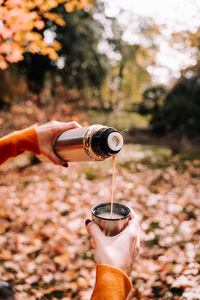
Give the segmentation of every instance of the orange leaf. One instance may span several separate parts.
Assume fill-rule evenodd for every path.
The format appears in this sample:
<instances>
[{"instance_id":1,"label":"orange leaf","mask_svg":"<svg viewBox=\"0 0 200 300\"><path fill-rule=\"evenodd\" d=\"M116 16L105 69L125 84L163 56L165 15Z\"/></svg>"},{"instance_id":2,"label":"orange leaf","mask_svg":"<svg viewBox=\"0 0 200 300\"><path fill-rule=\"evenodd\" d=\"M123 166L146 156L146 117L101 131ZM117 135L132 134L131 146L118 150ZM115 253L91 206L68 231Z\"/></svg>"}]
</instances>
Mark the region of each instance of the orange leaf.
<instances>
[{"instance_id":1,"label":"orange leaf","mask_svg":"<svg viewBox=\"0 0 200 300\"><path fill-rule=\"evenodd\" d=\"M39 49L37 45L33 42L34 43L30 43L29 46L29 51L34 54L39 52Z\"/></svg>"},{"instance_id":2,"label":"orange leaf","mask_svg":"<svg viewBox=\"0 0 200 300\"><path fill-rule=\"evenodd\" d=\"M5 250L5 249L1 251L0 254L0 260L10 260L12 258L12 254L7 250Z\"/></svg>"},{"instance_id":3,"label":"orange leaf","mask_svg":"<svg viewBox=\"0 0 200 300\"><path fill-rule=\"evenodd\" d=\"M0 210L0 217L6 218L10 215L9 214L6 208L5 207L1 207Z\"/></svg>"},{"instance_id":4,"label":"orange leaf","mask_svg":"<svg viewBox=\"0 0 200 300\"><path fill-rule=\"evenodd\" d=\"M64 26L65 25L65 21L59 16L59 14L47 12L46 12L42 14L44 15L43 16L48 19L53 21L57 24L61 26Z\"/></svg>"},{"instance_id":5,"label":"orange leaf","mask_svg":"<svg viewBox=\"0 0 200 300\"><path fill-rule=\"evenodd\" d=\"M34 41L39 41L43 38L42 37L40 33L32 32L28 32L26 35L26 40L29 41L33 42Z\"/></svg>"},{"instance_id":6,"label":"orange leaf","mask_svg":"<svg viewBox=\"0 0 200 300\"><path fill-rule=\"evenodd\" d=\"M1 44L0 45L0 53L4 53L9 54L7 53L11 52L12 46L10 42L5 42Z\"/></svg>"},{"instance_id":7,"label":"orange leaf","mask_svg":"<svg viewBox=\"0 0 200 300\"><path fill-rule=\"evenodd\" d=\"M48 55L50 59L55 60L59 59L58 58L58 55L54 49L53 48L49 48L47 52Z\"/></svg>"},{"instance_id":8,"label":"orange leaf","mask_svg":"<svg viewBox=\"0 0 200 300\"><path fill-rule=\"evenodd\" d=\"M62 46L58 41L54 41L52 46L54 46L52 47L56 50L59 50Z\"/></svg>"},{"instance_id":9,"label":"orange leaf","mask_svg":"<svg viewBox=\"0 0 200 300\"><path fill-rule=\"evenodd\" d=\"M76 4L72 3L66 3L64 6L66 11L69 12L69 13L74 11L76 7Z\"/></svg>"},{"instance_id":10,"label":"orange leaf","mask_svg":"<svg viewBox=\"0 0 200 300\"><path fill-rule=\"evenodd\" d=\"M54 262L60 265L64 264L69 262L70 258L68 252L66 252L61 255L57 255L59 256L54 257Z\"/></svg>"},{"instance_id":11,"label":"orange leaf","mask_svg":"<svg viewBox=\"0 0 200 300\"><path fill-rule=\"evenodd\" d=\"M7 28L4 26L2 27L0 27L0 36L4 37L2 38L4 39L11 38L13 33L11 29Z\"/></svg>"},{"instance_id":12,"label":"orange leaf","mask_svg":"<svg viewBox=\"0 0 200 300\"><path fill-rule=\"evenodd\" d=\"M5 70L8 66L8 65L3 57L0 55L0 69Z\"/></svg>"},{"instance_id":13,"label":"orange leaf","mask_svg":"<svg viewBox=\"0 0 200 300\"><path fill-rule=\"evenodd\" d=\"M35 26L38 30L42 30L43 29L45 25L44 21L40 20L38 20L35 22Z\"/></svg>"},{"instance_id":14,"label":"orange leaf","mask_svg":"<svg viewBox=\"0 0 200 300\"><path fill-rule=\"evenodd\" d=\"M20 48L15 48L13 49L11 54L6 56L6 60L11 63L13 63L17 62L21 60L23 60L22 49Z\"/></svg>"}]
</instances>

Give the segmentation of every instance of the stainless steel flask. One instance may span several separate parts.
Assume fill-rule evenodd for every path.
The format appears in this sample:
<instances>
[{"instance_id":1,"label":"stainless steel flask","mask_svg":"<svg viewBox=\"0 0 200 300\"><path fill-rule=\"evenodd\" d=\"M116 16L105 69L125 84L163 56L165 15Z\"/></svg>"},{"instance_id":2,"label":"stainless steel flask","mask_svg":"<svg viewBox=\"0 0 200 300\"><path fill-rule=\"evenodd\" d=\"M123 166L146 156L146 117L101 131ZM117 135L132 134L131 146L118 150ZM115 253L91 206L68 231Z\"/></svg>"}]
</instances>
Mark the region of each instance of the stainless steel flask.
<instances>
[{"instance_id":1,"label":"stainless steel flask","mask_svg":"<svg viewBox=\"0 0 200 300\"><path fill-rule=\"evenodd\" d=\"M123 145L123 138L117 130L113 128L97 124L90 126L68 130L63 132L57 139L54 146L54 150L58 157L65 161L69 162L88 161L101 161L113 155L118 153L121 149Z\"/></svg>"}]
</instances>

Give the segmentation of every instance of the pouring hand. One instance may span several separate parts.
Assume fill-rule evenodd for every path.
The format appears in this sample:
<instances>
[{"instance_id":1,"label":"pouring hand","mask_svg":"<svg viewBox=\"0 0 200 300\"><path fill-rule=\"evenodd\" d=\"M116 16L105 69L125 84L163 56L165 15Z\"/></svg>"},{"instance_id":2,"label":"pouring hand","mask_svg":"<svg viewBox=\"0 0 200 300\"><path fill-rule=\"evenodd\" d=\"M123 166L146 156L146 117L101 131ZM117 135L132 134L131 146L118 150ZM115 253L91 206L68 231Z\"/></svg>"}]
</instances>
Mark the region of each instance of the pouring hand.
<instances>
[{"instance_id":1,"label":"pouring hand","mask_svg":"<svg viewBox=\"0 0 200 300\"><path fill-rule=\"evenodd\" d=\"M54 152L53 147L55 141L59 134L60 134L64 131L75 128L82 127L78 123L74 121L65 123L65 122L52 121L45 124L37 126L36 129L38 137L38 141L39 145L40 153L44 155L49 159L55 164L60 165L62 165L66 167L68 166L67 163L58 158Z\"/></svg>"}]
</instances>

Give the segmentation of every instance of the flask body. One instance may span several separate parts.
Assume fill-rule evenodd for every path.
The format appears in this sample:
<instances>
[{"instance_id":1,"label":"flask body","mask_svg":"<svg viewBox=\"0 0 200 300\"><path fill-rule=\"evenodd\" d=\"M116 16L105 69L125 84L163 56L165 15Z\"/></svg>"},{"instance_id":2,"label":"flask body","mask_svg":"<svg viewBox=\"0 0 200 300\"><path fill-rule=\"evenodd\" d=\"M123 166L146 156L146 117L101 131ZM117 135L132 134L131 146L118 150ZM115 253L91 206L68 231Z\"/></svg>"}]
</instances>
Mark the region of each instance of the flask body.
<instances>
[{"instance_id":1,"label":"flask body","mask_svg":"<svg viewBox=\"0 0 200 300\"><path fill-rule=\"evenodd\" d=\"M96 124L98 125L93 125L85 127L77 128L65 131L58 137L56 141L54 146L54 150L58 157L65 161L69 162L90 161L101 161L109 157L113 154L117 153L120 151L123 144L123 139L119 133L114 129L111 130L107 127L102 125ZM107 140L111 139L110 134L112 133L112 140L117 136L116 144L118 141L118 137L120 140L120 145L118 145L116 151L111 149L110 152L103 148L107 145ZM109 134L108 130L112 131ZM107 134L105 138L106 132ZM111 144L111 148L113 147ZM104 137L104 139L101 138Z\"/></svg>"}]
</instances>

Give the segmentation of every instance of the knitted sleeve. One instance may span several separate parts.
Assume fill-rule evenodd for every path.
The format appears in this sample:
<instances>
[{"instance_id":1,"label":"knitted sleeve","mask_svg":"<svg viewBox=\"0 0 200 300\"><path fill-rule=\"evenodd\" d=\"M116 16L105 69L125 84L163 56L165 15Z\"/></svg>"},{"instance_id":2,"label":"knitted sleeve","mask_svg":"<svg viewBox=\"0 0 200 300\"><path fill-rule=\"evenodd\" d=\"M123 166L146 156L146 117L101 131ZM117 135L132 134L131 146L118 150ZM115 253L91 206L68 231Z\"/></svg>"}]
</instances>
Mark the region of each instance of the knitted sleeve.
<instances>
[{"instance_id":1,"label":"knitted sleeve","mask_svg":"<svg viewBox=\"0 0 200 300\"><path fill-rule=\"evenodd\" d=\"M28 128L23 130L15 131L12 133L2 138L0 138L0 164L4 163L8 158L17 156L25 151L29 151L34 153L36 154L40 154L38 142L37 132L36 131L35 126L32 126Z\"/></svg>"},{"instance_id":2,"label":"knitted sleeve","mask_svg":"<svg viewBox=\"0 0 200 300\"><path fill-rule=\"evenodd\" d=\"M92 300L125 300L127 297L131 289L132 285L131 281L130 280L125 273L118 269L111 267L107 265L97 265L96 272L96 281L93 293L91 299Z\"/></svg>"}]
</instances>

